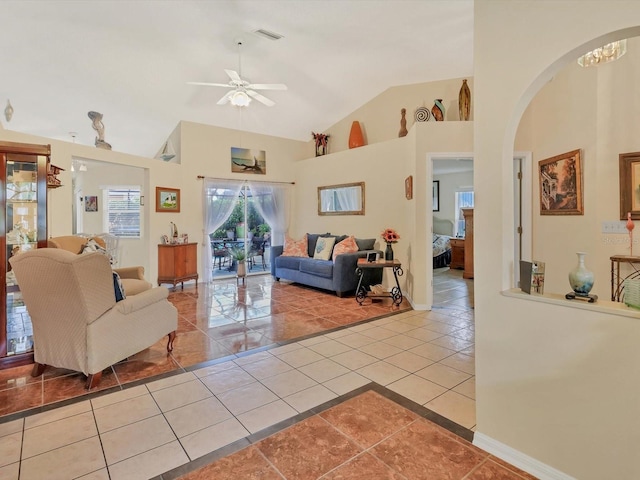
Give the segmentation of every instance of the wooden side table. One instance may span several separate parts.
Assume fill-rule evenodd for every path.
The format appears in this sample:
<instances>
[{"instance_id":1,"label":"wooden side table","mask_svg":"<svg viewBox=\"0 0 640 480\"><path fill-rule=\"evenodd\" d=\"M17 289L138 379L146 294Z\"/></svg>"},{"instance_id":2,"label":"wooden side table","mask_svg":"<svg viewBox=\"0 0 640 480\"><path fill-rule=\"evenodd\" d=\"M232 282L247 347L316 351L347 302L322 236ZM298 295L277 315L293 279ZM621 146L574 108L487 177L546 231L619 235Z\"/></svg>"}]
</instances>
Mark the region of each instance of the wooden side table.
<instances>
[{"instance_id":1,"label":"wooden side table","mask_svg":"<svg viewBox=\"0 0 640 480\"><path fill-rule=\"evenodd\" d=\"M369 262L364 258L359 258L357 264L356 272L359 277L359 281L356 291L356 300L361 306L366 298L392 298L394 306L399 306L403 300L403 296L400 287L398 277L403 275L403 271L399 260L391 260L389 261L382 259L373 262ZM396 285L392 288L390 292L386 292L381 294L373 294L362 282L364 275L364 270L369 269L383 269L390 268L392 269Z\"/></svg>"},{"instance_id":2,"label":"wooden side table","mask_svg":"<svg viewBox=\"0 0 640 480\"><path fill-rule=\"evenodd\" d=\"M450 269L465 269L465 239L461 238L453 238L450 240L451 248L451 260L449 265Z\"/></svg>"},{"instance_id":3,"label":"wooden side table","mask_svg":"<svg viewBox=\"0 0 640 480\"><path fill-rule=\"evenodd\" d=\"M640 277L640 257L636 256L616 255L610 257L611 263L611 301L621 302L623 297L624 281L628 279L635 279ZM620 272L621 268L621 264L625 264L629 266L631 271L625 274Z\"/></svg>"}]
</instances>

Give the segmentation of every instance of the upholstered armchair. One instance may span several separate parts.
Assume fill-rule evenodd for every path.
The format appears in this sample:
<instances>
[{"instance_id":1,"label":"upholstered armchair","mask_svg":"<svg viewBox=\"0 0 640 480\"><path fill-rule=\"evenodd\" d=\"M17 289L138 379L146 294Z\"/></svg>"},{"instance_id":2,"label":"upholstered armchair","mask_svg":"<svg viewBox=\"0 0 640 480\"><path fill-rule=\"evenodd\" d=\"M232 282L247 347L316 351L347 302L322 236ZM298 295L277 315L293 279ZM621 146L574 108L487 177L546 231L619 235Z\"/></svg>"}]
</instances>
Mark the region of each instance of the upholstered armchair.
<instances>
[{"instance_id":1,"label":"upholstered armchair","mask_svg":"<svg viewBox=\"0 0 640 480\"><path fill-rule=\"evenodd\" d=\"M124 267L112 269L120 276L124 290L126 296L135 295L143 291L151 289L153 285L144 278L144 267L140 266ZM57 248L66 250L76 254L81 254L88 240L95 240L97 244L105 248L105 243L103 239L97 236L89 238L78 236L71 235L48 238L48 248Z\"/></svg>"},{"instance_id":2,"label":"upholstered armchair","mask_svg":"<svg viewBox=\"0 0 640 480\"><path fill-rule=\"evenodd\" d=\"M99 383L103 369L155 344L163 335L168 335L167 352L172 351L177 325L177 309L167 300L168 290L164 287L156 287L116 302L114 290L114 279L108 258L100 254L77 255L63 249L44 248L25 252L12 257L10 261L33 325L35 365L31 375L36 376L42 374L47 365L83 372L88 377L86 386L89 390Z\"/></svg>"}]
</instances>

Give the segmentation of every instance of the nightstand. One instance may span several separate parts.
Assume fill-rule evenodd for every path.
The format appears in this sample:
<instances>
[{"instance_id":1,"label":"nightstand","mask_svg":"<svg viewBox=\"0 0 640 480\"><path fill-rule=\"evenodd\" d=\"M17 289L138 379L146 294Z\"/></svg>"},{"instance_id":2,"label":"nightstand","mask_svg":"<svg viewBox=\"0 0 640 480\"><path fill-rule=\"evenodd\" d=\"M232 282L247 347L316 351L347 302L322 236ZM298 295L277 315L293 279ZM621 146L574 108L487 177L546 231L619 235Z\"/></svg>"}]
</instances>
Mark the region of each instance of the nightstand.
<instances>
[{"instance_id":1,"label":"nightstand","mask_svg":"<svg viewBox=\"0 0 640 480\"><path fill-rule=\"evenodd\" d=\"M465 242L464 238L453 238L450 240L451 246L451 261L449 265L450 269L464 269L465 251Z\"/></svg>"}]
</instances>

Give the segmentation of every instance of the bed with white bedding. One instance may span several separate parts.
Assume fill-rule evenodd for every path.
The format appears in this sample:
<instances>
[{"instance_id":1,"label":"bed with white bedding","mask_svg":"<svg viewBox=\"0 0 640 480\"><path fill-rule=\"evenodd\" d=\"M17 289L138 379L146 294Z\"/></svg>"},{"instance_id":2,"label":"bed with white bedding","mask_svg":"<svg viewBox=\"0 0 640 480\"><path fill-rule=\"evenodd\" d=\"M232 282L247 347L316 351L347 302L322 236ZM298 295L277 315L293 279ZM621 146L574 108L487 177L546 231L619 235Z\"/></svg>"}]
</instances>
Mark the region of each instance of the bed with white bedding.
<instances>
[{"instance_id":1,"label":"bed with white bedding","mask_svg":"<svg viewBox=\"0 0 640 480\"><path fill-rule=\"evenodd\" d=\"M451 245L450 241L453 233L453 222L445 219L439 219L435 217L433 219L433 238L432 242L433 260L433 268L441 268L449 265L451 261Z\"/></svg>"}]
</instances>

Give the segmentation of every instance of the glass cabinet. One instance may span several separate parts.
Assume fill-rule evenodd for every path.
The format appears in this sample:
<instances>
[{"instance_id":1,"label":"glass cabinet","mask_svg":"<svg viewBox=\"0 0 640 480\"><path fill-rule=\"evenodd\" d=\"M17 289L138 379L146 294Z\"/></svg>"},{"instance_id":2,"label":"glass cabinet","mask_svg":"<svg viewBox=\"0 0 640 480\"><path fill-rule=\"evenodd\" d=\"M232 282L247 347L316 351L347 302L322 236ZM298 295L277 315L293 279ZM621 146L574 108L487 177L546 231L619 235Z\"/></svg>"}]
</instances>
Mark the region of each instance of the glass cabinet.
<instances>
[{"instance_id":1,"label":"glass cabinet","mask_svg":"<svg viewBox=\"0 0 640 480\"><path fill-rule=\"evenodd\" d=\"M0 142L0 178L2 189L0 196L0 207L3 213L0 223L0 262L2 274L4 278L3 301L0 307L0 369L32 362L33 334L31 322L20 293L19 285L8 261L11 257L32 249L47 247L47 174L49 166L50 145L34 145L9 142Z\"/></svg>"}]
</instances>

